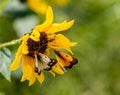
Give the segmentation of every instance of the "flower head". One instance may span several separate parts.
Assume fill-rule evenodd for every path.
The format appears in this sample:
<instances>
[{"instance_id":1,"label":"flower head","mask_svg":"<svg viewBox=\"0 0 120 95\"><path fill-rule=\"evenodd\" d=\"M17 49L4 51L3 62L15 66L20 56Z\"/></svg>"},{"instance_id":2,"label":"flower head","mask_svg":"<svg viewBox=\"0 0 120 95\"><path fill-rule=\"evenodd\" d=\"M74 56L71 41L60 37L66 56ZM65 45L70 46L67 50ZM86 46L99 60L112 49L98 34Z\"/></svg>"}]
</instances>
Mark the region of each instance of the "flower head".
<instances>
[{"instance_id":1,"label":"flower head","mask_svg":"<svg viewBox=\"0 0 120 95\"><path fill-rule=\"evenodd\" d=\"M11 65L10 69L13 70L15 70L19 68L20 64L20 60L22 59L22 69L23 75L21 81L29 80L29 85L31 85L35 82L36 78L41 84L44 80L44 76L43 72L47 71L51 73L54 77L55 75L55 73L60 74L64 74L67 68L70 68L77 63L78 63L77 59L71 56L72 54L73 54L71 49L70 48L71 46L75 46L76 44L77 43L70 42L64 35L60 34L57 33L58 32L63 31L68 29L73 25L74 21L74 20L67 22L66 20L59 24L57 23L52 24L53 20L53 12L51 7L49 6L47 9L46 15L46 19L44 23L35 27L34 28L31 33L27 34L22 37L21 38L22 43L20 45L16 54L16 58L15 59ZM71 55L66 54L66 53L62 51L65 50L71 53ZM51 52L53 52L55 56L52 56ZM56 32L57 34L55 34Z\"/></svg>"},{"instance_id":2,"label":"flower head","mask_svg":"<svg viewBox=\"0 0 120 95\"><path fill-rule=\"evenodd\" d=\"M48 6L49 6L50 3L54 4L58 6L63 6L68 4L69 0L20 0L21 2L25 2L29 8L33 10L35 12L39 14L45 14Z\"/></svg>"}]
</instances>

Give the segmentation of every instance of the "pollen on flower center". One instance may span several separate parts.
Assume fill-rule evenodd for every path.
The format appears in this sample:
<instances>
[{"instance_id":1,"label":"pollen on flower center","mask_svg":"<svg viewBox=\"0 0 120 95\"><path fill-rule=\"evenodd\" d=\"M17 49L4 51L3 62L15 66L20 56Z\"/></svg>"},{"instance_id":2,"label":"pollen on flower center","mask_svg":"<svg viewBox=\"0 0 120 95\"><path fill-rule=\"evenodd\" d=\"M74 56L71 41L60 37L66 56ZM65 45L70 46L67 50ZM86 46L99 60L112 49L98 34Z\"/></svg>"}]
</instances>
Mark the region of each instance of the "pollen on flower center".
<instances>
[{"instance_id":1,"label":"pollen on flower center","mask_svg":"<svg viewBox=\"0 0 120 95\"><path fill-rule=\"evenodd\" d=\"M29 53L28 55L32 57L34 57L34 53L44 53L46 50L48 42L47 34L44 32L40 32L40 38L39 36L40 41L34 41L34 40L30 38L27 40L27 44Z\"/></svg>"}]
</instances>

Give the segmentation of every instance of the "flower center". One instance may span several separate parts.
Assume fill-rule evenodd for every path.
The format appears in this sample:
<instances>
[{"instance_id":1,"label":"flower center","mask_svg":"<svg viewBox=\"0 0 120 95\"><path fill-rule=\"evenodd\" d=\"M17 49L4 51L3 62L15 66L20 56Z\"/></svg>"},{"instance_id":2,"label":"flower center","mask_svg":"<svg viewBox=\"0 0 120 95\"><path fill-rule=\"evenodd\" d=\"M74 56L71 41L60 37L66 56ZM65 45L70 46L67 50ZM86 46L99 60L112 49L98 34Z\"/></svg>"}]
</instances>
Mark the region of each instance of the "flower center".
<instances>
[{"instance_id":1,"label":"flower center","mask_svg":"<svg viewBox=\"0 0 120 95\"><path fill-rule=\"evenodd\" d=\"M39 37L40 41L34 41L33 39L29 38L27 41L28 50L29 52L28 56L34 57L34 54L37 53L44 53L46 50L48 42L47 34L45 32L41 32L40 35L40 39Z\"/></svg>"}]
</instances>

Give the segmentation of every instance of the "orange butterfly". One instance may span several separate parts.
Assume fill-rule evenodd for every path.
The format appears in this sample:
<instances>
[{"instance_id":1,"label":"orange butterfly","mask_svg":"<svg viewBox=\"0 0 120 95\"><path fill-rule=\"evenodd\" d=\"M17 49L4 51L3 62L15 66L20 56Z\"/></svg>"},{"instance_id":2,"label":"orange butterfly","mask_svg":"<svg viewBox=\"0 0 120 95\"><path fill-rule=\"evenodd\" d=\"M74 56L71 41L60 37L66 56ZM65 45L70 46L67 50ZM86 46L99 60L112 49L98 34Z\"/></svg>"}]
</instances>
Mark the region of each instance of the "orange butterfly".
<instances>
[{"instance_id":1,"label":"orange butterfly","mask_svg":"<svg viewBox=\"0 0 120 95\"><path fill-rule=\"evenodd\" d=\"M78 60L74 57L71 56L63 52L59 51L53 51L55 52L57 56L56 56L58 61L61 66L67 69L68 68L72 68L73 66L74 65L78 63Z\"/></svg>"}]
</instances>

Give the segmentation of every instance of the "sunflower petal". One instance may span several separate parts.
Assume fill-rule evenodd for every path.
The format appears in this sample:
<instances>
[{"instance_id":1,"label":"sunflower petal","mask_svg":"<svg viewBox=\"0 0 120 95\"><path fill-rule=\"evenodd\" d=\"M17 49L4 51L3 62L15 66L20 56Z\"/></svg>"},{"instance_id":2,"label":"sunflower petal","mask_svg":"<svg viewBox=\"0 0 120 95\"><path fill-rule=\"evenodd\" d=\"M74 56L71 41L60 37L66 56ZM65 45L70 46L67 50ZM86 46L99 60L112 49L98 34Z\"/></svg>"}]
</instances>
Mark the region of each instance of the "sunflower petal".
<instances>
[{"instance_id":1,"label":"sunflower petal","mask_svg":"<svg viewBox=\"0 0 120 95\"><path fill-rule=\"evenodd\" d=\"M28 54L29 53L28 48L29 47L25 44L22 45L23 49L22 47L22 53L24 54Z\"/></svg>"},{"instance_id":2,"label":"sunflower petal","mask_svg":"<svg viewBox=\"0 0 120 95\"><path fill-rule=\"evenodd\" d=\"M20 81L22 82L26 80L25 76L23 74L22 77Z\"/></svg>"},{"instance_id":3,"label":"sunflower petal","mask_svg":"<svg viewBox=\"0 0 120 95\"><path fill-rule=\"evenodd\" d=\"M62 49L60 48L68 50L71 54L73 54L70 48L70 47L75 45L75 43L70 42L69 39L67 39L64 35L60 34L58 34L55 36L55 40L51 42L49 42L49 46L54 49Z\"/></svg>"},{"instance_id":4,"label":"sunflower petal","mask_svg":"<svg viewBox=\"0 0 120 95\"><path fill-rule=\"evenodd\" d=\"M24 77L28 80L32 79L31 78L31 73L33 72L32 69L32 68L29 63L32 62L30 58L27 56L23 56L22 61L22 69ZM34 64L34 63L33 62L33 64Z\"/></svg>"},{"instance_id":5,"label":"sunflower petal","mask_svg":"<svg viewBox=\"0 0 120 95\"><path fill-rule=\"evenodd\" d=\"M39 41L40 39L39 40L40 34L38 31L34 30L34 32L33 30L30 36L31 39L35 41Z\"/></svg>"},{"instance_id":6,"label":"sunflower petal","mask_svg":"<svg viewBox=\"0 0 120 95\"><path fill-rule=\"evenodd\" d=\"M50 27L53 21L53 11L50 5L47 9L46 14L46 19L44 23L35 27L34 30L40 31L40 32L44 30L45 29L46 31L46 28L49 29L49 25Z\"/></svg>"},{"instance_id":7,"label":"sunflower petal","mask_svg":"<svg viewBox=\"0 0 120 95\"><path fill-rule=\"evenodd\" d=\"M29 34L27 34L21 37L22 43L23 45L23 43L26 44L27 44L27 41L29 37Z\"/></svg>"},{"instance_id":8,"label":"sunflower petal","mask_svg":"<svg viewBox=\"0 0 120 95\"><path fill-rule=\"evenodd\" d=\"M27 78L25 79L29 80L29 86L33 84L35 82L36 78L36 76L34 72L35 64L34 65L35 61L34 58L28 56L25 56L24 60L23 58L23 65L22 69L23 71L23 75ZM25 63L24 64L24 62L25 62ZM26 71L26 69L27 69L27 70Z\"/></svg>"},{"instance_id":9,"label":"sunflower petal","mask_svg":"<svg viewBox=\"0 0 120 95\"><path fill-rule=\"evenodd\" d=\"M51 71L49 71L53 76L54 77L55 77L55 73Z\"/></svg>"},{"instance_id":10,"label":"sunflower petal","mask_svg":"<svg viewBox=\"0 0 120 95\"><path fill-rule=\"evenodd\" d=\"M19 57L16 57L14 61L12 63L10 67L10 70L15 70L19 68L20 66L20 61L21 57L17 56Z\"/></svg>"},{"instance_id":11,"label":"sunflower petal","mask_svg":"<svg viewBox=\"0 0 120 95\"><path fill-rule=\"evenodd\" d=\"M22 46L20 45L16 54L16 58L15 59L12 63L10 67L10 70L15 70L19 68L20 66L20 60L22 56L22 51L21 53L22 49Z\"/></svg>"},{"instance_id":12,"label":"sunflower petal","mask_svg":"<svg viewBox=\"0 0 120 95\"><path fill-rule=\"evenodd\" d=\"M55 64L52 68L52 71L59 74L64 74L64 72L60 66L59 64Z\"/></svg>"},{"instance_id":13,"label":"sunflower petal","mask_svg":"<svg viewBox=\"0 0 120 95\"><path fill-rule=\"evenodd\" d=\"M74 20L67 22L66 20L61 23L59 25L58 23L52 24L51 28L46 32L51 34L54 33L61 31L64 31L68 29L74 24Z\"/></svg>"},{"instance_id":14,"label":"sunflower petal","mask_svg":"<svg viewBox=\"0 0 120 95\"><path fill-rule=\"evenodd\" d=\"M46 20L43 24L47 25L48 26L52 24L53 20L53 11L50 5L47 9L46 16Z\"/></svg>"},{"instance_id":15,"label":"sunflower petal","mask_svg":"<svg viewBox=\"0 0 120 95\"><path fill-rule=\"evenodd\" d=\"M31 75L29 82L29 86L30 86L35 82L36 78L34 74L34 72L32 72Z\"/></svg>"},{"instance_id":16,"label":"sunflower petal","mask_svg":"<svg viewBox=\"0 0 120 95\"><path fill-rule=\"evenodd\" d=\"M40 83L42 83L44 80L44 75L42 71L40 75L37 75L37 78Z\"/></svg>"}]
</instances>

